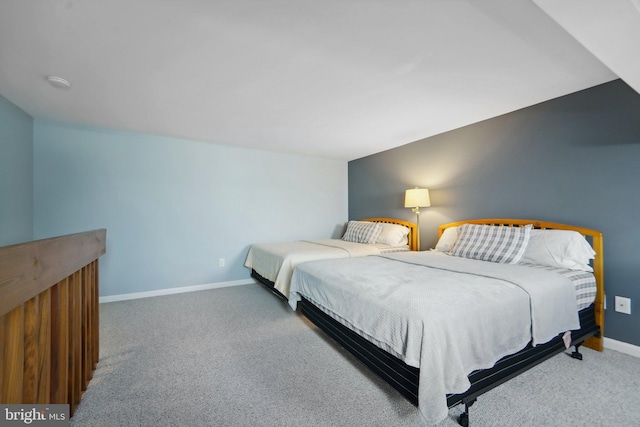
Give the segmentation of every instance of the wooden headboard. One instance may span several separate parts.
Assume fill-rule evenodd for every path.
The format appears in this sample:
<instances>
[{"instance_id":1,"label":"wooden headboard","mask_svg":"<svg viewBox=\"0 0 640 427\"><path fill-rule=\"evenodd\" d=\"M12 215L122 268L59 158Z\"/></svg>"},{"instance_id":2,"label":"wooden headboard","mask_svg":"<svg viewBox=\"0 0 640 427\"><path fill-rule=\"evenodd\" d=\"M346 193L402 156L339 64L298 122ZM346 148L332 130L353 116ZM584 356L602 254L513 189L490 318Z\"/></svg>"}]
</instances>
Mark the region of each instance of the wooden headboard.
<instances>
[{"instance_id":1,"label":"wooden headboard","mask_svg":"<svg viewBox=\"0 0 640 427\"><path fill-rule=\"evenodd\" d=\"M398 219L390 218L368 218L361 221L379 222L393 224L401 225L409 228L408 241L409 249L412 251L416 251L418 247L418 243L417 228L416 224L406 221Z\"/></svg>"},{"instance_id":2,"label":"wooden headboard","mask_svg":"<svg viewBox=\"0 0 640 427\"><path fill-rule=\"evenodd\" d=\"M531 223L535 229L547 229L570 230L578 232L588 240L593 248L596 254L593 260L592 265L597 287L594 304L595 312L595 322L600 328L600 335L592 337L585 341L584 345L598 351L602 351L603 347L604 325L604 274L603 251L603 237L601 232L596 230L564 224L536 220L516 219L501 219L492 218L488 219L476 219L461 221L440 225L438 231L438 237L440 237L446 228L454 227L466 224L481 224L499 226L523 226Z\"/></svg>"}]
</instances>

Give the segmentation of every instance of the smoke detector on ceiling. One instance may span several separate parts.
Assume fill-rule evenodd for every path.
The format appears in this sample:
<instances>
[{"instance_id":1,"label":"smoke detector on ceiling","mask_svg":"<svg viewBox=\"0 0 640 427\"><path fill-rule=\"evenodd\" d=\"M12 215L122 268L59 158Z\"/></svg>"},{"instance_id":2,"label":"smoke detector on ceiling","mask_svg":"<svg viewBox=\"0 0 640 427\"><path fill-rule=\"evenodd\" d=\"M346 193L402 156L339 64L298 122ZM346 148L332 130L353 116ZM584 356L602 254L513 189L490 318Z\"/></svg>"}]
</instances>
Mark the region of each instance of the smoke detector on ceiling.
<instances>
[{"instance_id":1,"label":"smoke detector on ceiling","mask_svg":"<svg viewBox=\"0 0 640 427\"><path fill-rule=\"evenodd\" d=\"M53 86L60 89L70 89L71 87L71 83L67 80L63 78L56 76L46 76L46 80Z\"/></svg>"}]
</instances>

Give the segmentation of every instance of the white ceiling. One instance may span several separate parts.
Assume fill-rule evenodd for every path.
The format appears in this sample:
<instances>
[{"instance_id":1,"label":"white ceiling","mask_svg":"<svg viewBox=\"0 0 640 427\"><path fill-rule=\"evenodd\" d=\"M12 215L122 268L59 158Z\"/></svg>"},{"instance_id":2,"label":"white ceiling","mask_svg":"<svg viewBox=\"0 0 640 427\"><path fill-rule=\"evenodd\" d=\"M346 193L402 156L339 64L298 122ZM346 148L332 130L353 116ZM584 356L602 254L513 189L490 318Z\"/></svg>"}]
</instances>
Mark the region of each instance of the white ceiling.
<instances>
[{"instance_id":1,"label":"white ceiling","mask_svg":"<svg viewBox=\"0 0 640 427\"><path fill-rule=\"evenodd\" d=\"M625 77L625 67L604 66L599 49L593 55L540 8L552 7L553 1L529 0L52 0L0 0L0 94L36 118L156 134L217 143L349 160L381 151L622 77L638 78L638 65ZM71 80L71 90L55 89L45 81L47 74ZM554 0L567 5L568 16L583 0ZM580 25L582 14L575 14L573 23L584 30L593 24ZM610 0L633 4L636 0Z\"/></svg>"},{"instance_id":2,"label":"white ceiling","mask_svg":"<svg viewBox=\"0 0 640 427\"><path fill-rule=\"evenodd\" d=\"M640 92L640 0L532 0L583 45L637 92Z\"/></svg>"}]
</instances>

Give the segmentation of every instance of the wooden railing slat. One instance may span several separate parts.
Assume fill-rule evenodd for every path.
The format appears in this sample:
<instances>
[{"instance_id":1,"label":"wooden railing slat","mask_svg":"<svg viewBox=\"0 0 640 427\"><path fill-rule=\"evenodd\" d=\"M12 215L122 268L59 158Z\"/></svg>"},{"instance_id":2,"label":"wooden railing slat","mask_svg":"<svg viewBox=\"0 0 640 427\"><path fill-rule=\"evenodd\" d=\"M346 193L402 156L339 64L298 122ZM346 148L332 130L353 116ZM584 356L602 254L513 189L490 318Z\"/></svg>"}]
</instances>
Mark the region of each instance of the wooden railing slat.
<instances>
[{"instance_id":1,"label":"wooden railing slat","mask_svg":"<svg viewBox=\"0 0 640 427\"><path fill-rule=\"evenodd\" d=\"M51 363L52 375L51 394L50 403L66 403L68 394L68 377L69 367L68 363L69 355L69 297L68 292L70 279L66 278L56 285L57 289L54 294L57 301L52 304L52 354Z\"/></svg>"},{"instance_id":2,"label":"wooden railing slat","mask_svg":"<svg viewBox=\"0 0 640 427\"><path fill-rule=\"evenodd\" d=\"M92 304L94 312L93 333L93 343L92 347L93 357L93 369L95 369L99 360L99 321L100 317L99 310L99 264L97 260L92 263L93 269L93 299Z\"/></svg>"},{"instance_id":3,"label":"wooden railing slat","mask_svg":"<svg viewBox=\"0 0 640 427\"><path fill-rule=\"evenodd\" d=\"M49 403L58 403L61 399L58 398L59 382L58 383L59 373L60 341L60 291L61 283L59 282L51 288L50 319L51 346L50 369L50 388Z\"/></svg>"},{"instance_id":4,"label":"wooden railing slat","mask_svg":"<svg viewBox=\"0 0 640 427\"><path fill-rule=\"evenodd\" d=\"M0 316L0 402L3 402L4 392L3 393L5 380L4 375L4 366L6 365L5 358L5 343L6 339L5 328L5 316Z\"/></svg>"},{"instance_id":5,"label":"wooden railing slat","mask_svg":"<svg viewBox=\"0 0 640 427\"><path fill-rule=\"evenodd\" d=\"M22 403L32 404L36 404L37 360L37 332L39 325L37 324L38 318L37 308L38 306L37 296L24 303L24 351L23 374L23 380Z\"/></svg>"},{"instance_id":6,"label":"wooden railing slat","mask_svg":"<svg viewBox=\"0 0 640 427\"><path fill-rule=\"evenodd\" d=\"M91 287L90 276L90 269L88 265L82 269L82 335L85 338L82 343L82 391L85 391L93 369L90 357L91 355L90 347L91 343L91 331L90 324L91 320L90 301L90 291Z\"/></svg>"},{"instance_id":7,"label":"wooden railing slat","mask_svg":"<svg viewBox=\"0 0 640 427\"><path fill-rule=\"evenodd\" d=\"M51 324L50 320L51 314L51 287L39 295L39 324L37 354L37 390L36 403L45 404L49 402L50 391L51 353Z\"/></svg>"},{"instance_id":8,"label":"wooden railing slat","mask_svg":"<svg viewBox=\"0 0 640 427\"><path fill-rule=\"evenodd\" d=\"M4 341L4 358L2 366L0 368L3 369L3 378L1 402L7 404L13 404L22 403L23 378L24 368L24 306L20 305L13 310L3 316L4 321L3 323L5 340Z\"/></svg>"}]
</instances>

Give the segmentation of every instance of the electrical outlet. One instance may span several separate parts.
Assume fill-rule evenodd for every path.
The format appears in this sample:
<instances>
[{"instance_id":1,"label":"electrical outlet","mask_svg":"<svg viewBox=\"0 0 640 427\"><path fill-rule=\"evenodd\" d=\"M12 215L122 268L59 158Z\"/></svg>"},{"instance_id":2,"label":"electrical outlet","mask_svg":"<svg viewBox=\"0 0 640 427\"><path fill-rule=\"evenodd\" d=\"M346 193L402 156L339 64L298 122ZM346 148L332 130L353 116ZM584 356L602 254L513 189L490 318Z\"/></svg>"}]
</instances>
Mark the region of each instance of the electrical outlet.
<instances>
[{"instance_id":1,"label":"electrical outlet","mask_svg":"<svg viewBox=\"0 0 640 427\"><path fill-rule=\"evenodd\" d=\"M625 297L615 296L615 311L618 312L631 315L631 299Z\"/></svg>"},{"instance_id":2,"label":"electrical outlet","mask_svg":"<svg viewBox=\"0 0 640 427\"><path fill-rule=\"evenodd\" d=\"M220 267L224 267L225 265L225 258L220 258L219 261L219 265Z\"/></svg>"}]
</instances>

